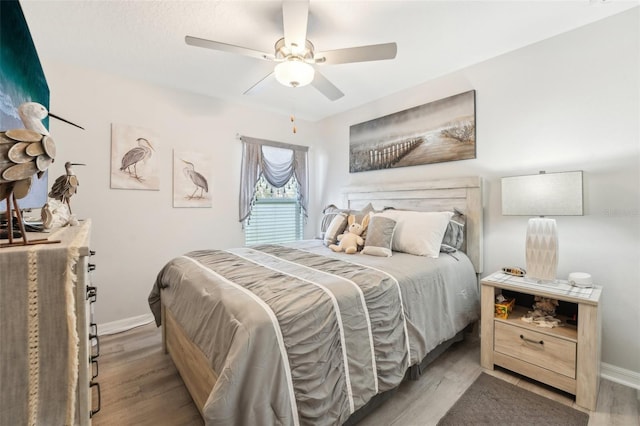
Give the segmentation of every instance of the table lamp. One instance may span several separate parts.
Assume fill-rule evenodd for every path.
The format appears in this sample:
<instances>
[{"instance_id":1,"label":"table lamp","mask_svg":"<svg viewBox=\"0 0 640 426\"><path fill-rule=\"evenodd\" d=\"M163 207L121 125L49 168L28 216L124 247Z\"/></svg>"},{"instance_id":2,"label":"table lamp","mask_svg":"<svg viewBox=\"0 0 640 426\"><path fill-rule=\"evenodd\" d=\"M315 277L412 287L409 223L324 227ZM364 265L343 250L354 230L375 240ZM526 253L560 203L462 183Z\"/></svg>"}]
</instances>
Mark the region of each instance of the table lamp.
<instances>
[{"instance_id":1,"label":"table lamp","mask_svg":"<svg viewBox=\"0 0 640 426\"><path fill-rule=\"evenodd\" d=\"M502 215L540 216L528 220L526 239L526 277L541 282L555 281L557 275L558 255L558 238L556 221L548 216L583 215L583 171L551 173L542 172L536 175L506 177L502 178Z\"/></svg>"}]
</instances>

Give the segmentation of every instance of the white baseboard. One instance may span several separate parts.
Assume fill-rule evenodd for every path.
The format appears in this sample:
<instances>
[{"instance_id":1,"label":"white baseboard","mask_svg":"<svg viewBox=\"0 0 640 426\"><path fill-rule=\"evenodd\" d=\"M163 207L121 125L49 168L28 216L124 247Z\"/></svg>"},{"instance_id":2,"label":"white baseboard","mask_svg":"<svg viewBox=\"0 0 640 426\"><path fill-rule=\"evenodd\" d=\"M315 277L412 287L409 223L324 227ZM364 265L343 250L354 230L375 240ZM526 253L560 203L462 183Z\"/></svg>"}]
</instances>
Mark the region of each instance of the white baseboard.
<instances>
[{"instance_id":1,"label":"white baseboard","mask_svg":"<svg viewBox=\"0 0 640 426\"><path fill-rule=\"evenodd\" d=\"M98 328L99 335L105 335L114 334L126 331L139 326L145 325L155 320L151 313L147 314L141 315L134 317L127 318L102 324L99 324L99 330Z\"/></svg>"},{"instance_id":2,"label":"white baseboard","mask_svg":"<svg viewBox=\"0 0 640 426\"><path fill-rule=\"evenodd\" d=\"M629 370L624 369L613 365L605 363L601 363L601 377L616 383L622 384L626 386L640 390L640 373Z\"/></svg>"}]
</instances>

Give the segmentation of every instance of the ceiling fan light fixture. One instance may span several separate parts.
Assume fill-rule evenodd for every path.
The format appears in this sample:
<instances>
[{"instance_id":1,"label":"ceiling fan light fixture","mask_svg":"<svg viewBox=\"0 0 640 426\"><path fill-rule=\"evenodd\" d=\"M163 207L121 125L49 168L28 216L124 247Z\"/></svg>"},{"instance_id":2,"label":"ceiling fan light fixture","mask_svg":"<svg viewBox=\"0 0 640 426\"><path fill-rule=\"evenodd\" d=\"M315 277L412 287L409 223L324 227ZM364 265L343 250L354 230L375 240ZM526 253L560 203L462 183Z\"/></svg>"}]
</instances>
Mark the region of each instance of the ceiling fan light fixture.
<instances>
[{"instance_id":1,"label":"ceiling fan light fixture","mask_svg":"<svg viewBox=\"0 0 640 426\"><path fill-rule=\"evenodd\" d=\"M291 87L301 87L309 84L313 81L315 73L313 66L296 58L290 58L276 65L274 72L277 81L283 85Z\"/></svg>"},{"instance_id":2,"label":"ceiling fan light fixture","mask_svg":"<svg viewBox=\"0 0 640 426\"><path fill-rule=\"evenodd\" d=\"M243 93L245 94L256 93L275 78L281 84L288 87L301 87L310 84L329 100L334 101L344 96L343 92L339 89L320 72L316 72L313 66L324 63L329 64L341 64L394 59L397 53L397 46L395 42L343 48L320 52L316 58L314 46L307 38L309 13L309 0L283 0L282 5L283 36L274 43L274 54L267 53L253 49L212 40L189 36L185 36L185 41L188 45L248 56L262 60L276 62L274 72L268 74ZM589 0L605 2L614 0Z\"/></svg>"}]
</instances>

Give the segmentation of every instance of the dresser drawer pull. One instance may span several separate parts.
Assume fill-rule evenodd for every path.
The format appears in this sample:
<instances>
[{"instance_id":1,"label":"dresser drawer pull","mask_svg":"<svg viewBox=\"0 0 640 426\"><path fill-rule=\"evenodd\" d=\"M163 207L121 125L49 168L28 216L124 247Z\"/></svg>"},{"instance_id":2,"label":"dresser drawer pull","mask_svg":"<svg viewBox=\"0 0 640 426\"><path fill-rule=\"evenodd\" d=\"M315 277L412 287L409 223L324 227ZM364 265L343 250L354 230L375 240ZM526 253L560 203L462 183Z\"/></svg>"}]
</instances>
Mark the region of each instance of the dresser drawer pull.
<instances>
[{"instance_id":1,"label":"dresser drawer pull","mask_svg":"<svg viewBox=\"0 0 640 426\"><path fill-rule=\"evenodd\" d=\"M95 302L97 299L97 287L95 286L91 286L87 285L86 288L86 299L90 301L91 301L91 303Z\"/></svg>"},{"instance_id":2,"label":"dresser drawer pull","mask_svg":"<svg viewBox=\"0 0 640 426\"><path fill-rule=\"evenodd\" d=\"M100 348L98 330L97 324L91 322L89 326L90 331L89 333L90 357L89 362L92 362L99 357L100 353ZM93 344L95 341L95 345Z\"/></svg>"},{"instance_id":3,"label":"dresser drawer pull","mask_svg":"<svg viewBox=\"0 0 640 426\"><path fill-rule=\"evenodd\" d=\"M91 358L91 370L92 374L91 381L93 381L93 379L97 378L99 374L99 371L98 360L92 357Z\"/></svg>"},{"instance_id":4,"label":"dresser drawer pull","mask_svg":"<svg viewBox=\"0 0 640 426\"><path fill-rule=\"evenodd\" d=\"M523 341L531 343L543 345L544 343L544 341L542 340L538 341L524 337L521 333L520 337Z\"/></svg>"},{"instance_id":5,"label":"dresser drawer pull","mask_svg":"<svg viewBox=\"0 0 640 426\"><path fill-rule=\"evenodd\" d=\"M97 391L97 400L98 400L97 404L97 408L95 409L92 408L90 411L89 416L91 418L100 411L101 407L101 391L100 386L98 382L93 382L92 380L89 385L90 389L95 387Z\"/></svg>"}]
</instances>

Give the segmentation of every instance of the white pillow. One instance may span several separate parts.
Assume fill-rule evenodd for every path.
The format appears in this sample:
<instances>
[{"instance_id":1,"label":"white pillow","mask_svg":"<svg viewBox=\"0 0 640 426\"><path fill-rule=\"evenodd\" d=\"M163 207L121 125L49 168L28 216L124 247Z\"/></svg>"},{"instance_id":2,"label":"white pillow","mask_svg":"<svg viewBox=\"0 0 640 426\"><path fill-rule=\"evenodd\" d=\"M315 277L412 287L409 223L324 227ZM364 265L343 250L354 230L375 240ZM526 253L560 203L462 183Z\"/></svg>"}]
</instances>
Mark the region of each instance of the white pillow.
<instances>
[{"instance_id":1,"label":"white pillow","mask_svg":"<svg viewBox=\"0 0 640 426\"><path fill-rule=\"evenodd\" d=\"M424 212L397 210L386 210L378 215L395 220L397 224L393 237L392 244L392 250L422 256L426 256L434 258L438 258L443 237L449 221L453 215L453 212Z\"/></svg>"}]
</instances>

